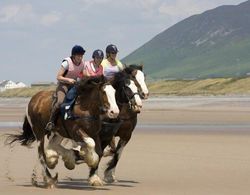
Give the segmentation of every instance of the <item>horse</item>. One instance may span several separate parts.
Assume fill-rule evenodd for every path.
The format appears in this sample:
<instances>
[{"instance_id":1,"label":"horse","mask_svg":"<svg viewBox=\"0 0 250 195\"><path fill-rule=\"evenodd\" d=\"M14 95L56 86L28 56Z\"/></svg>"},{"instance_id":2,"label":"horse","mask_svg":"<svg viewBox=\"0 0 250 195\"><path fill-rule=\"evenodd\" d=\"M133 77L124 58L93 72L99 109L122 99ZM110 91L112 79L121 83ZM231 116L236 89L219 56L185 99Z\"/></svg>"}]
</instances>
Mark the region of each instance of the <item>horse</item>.
<instances>
[{"instance_id":1,"label":"horse","mask_svg":"<svg viewBox=\"0 0 250 195\"><path fill-rule=\"evenodd\" d=\"M128 122L131 118L131 122L134 129L135 126L137 121L137 113L141 113L140 112L142 106L142 102L135 84L131 79L129 75L124 71L123 72L119 72L115 74L114 79L112 82L112 84L116 91L116 101L119 107L123 113L118 117L118 122L113 123L111 120L111 123L106 123L102 125L102 129L99 134L101 142L101 146L102 150L104 150L106 146L110 143L114 135L116 134L117 130L121 132L120 128L127 128ZM91 167L89 174L89 183L94 186L100 186L104 184L104 183L97 174L98 166L94 167ZM102 153L99 157L99 163L101 159L103 154ZM124 119L129 113L129 118Z\"/></svg>"},{"instance_id":2,"label":"horse","mask_svg":"<svg viewBox=\"0 0 250 195\"><path fill-rule=\"evenodd\" d=\"M38 144L38 151L39 161L43 168L44 181L44 186L48 188L52 188L56 186L58 176L58 172L53 178L49 170L50 169L54 169L58 161L59 155L61 155L64 162L65 167L71 170L75 168L75 154L73 150L67 149L60 145L63 138L68 138L74 140L77 144L81 146L81 150L85 161L89 167L97 167L99 160L98 152L99 154L101 150L101 144L98 134L101 129L101 120L107 118L115 118L119 115L119 110L115 100L115 90L110 83L107 83L103 76L98 77L84 78L76 85L78 95L73 110L74 115L78 118L74 120L64 120L62 116L57 119L55 128L51 133L44 130L49 117L49 113L51 108L53 92L51 91L43 91L39 92L32 97L27 107L23 125L23 132L18 135L9 135L8 140L6 144L11 144L15 142L19 142L24 146L29 146L36 140ZM38 187L35 168L33 168L32 184ZM49 144L45 146L46 139L49 139Z\"/></svg>"},{"instance_id":3,"label":"horse","mask_svg":"<svg viewBox=\"0 0 250 195\"><path fill-rule=\"evenodd\" d=\"M138 112L134 112L130 109L130 105L128 104L118 104L120 112L118 117L122 121L121 125L114 136L119 137L119 140L115 150L112 156L112 159L108 162L107 167L104 172L104 181L108 183L112 183L116 181L115 174L115 169L121 156L122 152L124 148L130 140L134 129L137 123L137 116ZM130 75L130 77L134 82L138 88L140 95L141 99L147 99L149 94L149 92L146 84L145 81L144 73L142 71L142 67L144 66L139 66L134 64L125 68L123 71Z\"/></svg>"}]
</instances>

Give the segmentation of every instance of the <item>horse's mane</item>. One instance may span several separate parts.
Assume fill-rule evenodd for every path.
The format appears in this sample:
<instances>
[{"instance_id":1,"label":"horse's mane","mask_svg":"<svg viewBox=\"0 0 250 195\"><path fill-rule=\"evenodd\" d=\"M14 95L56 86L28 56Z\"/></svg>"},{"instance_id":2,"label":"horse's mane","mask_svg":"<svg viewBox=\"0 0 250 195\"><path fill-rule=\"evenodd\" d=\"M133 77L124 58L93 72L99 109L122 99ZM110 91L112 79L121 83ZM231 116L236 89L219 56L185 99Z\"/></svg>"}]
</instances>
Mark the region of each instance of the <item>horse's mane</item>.
<instances>
[{"instance_id":1,"label":"horse's mane","mask_svg":"<svg viewBox=\"0 0 250 195\"><path fill-rule=\"evenodd\" d=\"M79 81L77 82L76 87L78 94L86 93L86 92L91 90L96 87L106 82L107 82L107 81L103 75L99 76L94 76L88 77L84 77Z\"/></svg>"},{"instance_id":2,"label":"horse's mane","mask_svg":"<svg viewBox=\"0 0 250 195\"><path fill-rule=\"evenodd\" d=\"M134 70L138 70L143 71L143 65L133 64L126 66L124 70L126 72L129 74L131 74Z\"/></svg>"},{"instance_id":3,"label":"horse's mane","mask_svg":"<svg viewBox=\"0 0 250 195\"><path fill-rule=\"evenodd\" d=\"M113 83L114 88L115 88L117 89L122 82L130 78L128 74L126 72L123 71L115 73Z\"/></svg>"}]
</instances>

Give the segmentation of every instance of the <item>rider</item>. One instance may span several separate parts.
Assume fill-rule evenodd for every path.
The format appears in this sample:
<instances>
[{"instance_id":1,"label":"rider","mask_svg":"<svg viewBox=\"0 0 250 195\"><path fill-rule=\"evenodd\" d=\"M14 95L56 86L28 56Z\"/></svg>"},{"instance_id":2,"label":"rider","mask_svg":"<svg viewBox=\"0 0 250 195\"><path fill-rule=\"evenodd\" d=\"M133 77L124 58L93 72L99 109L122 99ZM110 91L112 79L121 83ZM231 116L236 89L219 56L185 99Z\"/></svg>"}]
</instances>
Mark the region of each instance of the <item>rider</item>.
<instances>
[{"instance_id":1,"label":"rider","mask_svg":"<svg viewBox=\"0 0 250 195\"><path fill-rule=\"evenodd\" d=\"M57 75L58 84L54 96L52 103L52 107L49 120L45 128L45 130L50 131L55 127L55 122L58 114L60 110L60 106L64 100L65 96L69 89L73 87L73 86L80 74L83 70L84 65L83 58L85 51L82 46L78 45L76 45L72 48L71 55L71 56L64 59L58 72Z\"/></svg>"},{"instance_id":2,"label":"rider","mask_svg":"<svg viewBox=\"0 0 250 195\"><path fill-rule=\"evenodd\" d=\"M124 68L123 64L117 59L117 56L118 50L116 46L112 44L111 44L106 47L106 59L105 59L102 61L103 71L104 76L108 79L111 80L114 78L115 73L122 71ZM115 143L115 137L113 137L112 140L109 145L110 147L110 151L109 149L105 150L106 155L112 155L114 152L116 148Z\"/></svg>"},{"instance_id":3,"label":"rider","mask_svg":"<svg viewBox=\"0 0 250 195\"><path fill-rule=\"evenodd\" d=\"M101 64L103 60L104 56L104 54L102 50L98 49L94 51L92 55L93 60L87 61L86 60L85 65L83 71L83 76L96 76L103 75L103 68Z\"/></svg>"},{"instance_id":4,"label":"rider","mask_svg":"<svg viewBox=\"0 0 250 195\"><path fill-rule=\"evenodd\" d=\"M89 61L85 61L84 64L83 70L81 74L81 77L90 76L96 76L103 75L103 68L101 65L101 63L104 57L104 54L102 50L98 49L93 52L92 57L93 59ZM77 94L76 87L72 87L68 92L64 101L63 106L65 112L64 119L71 119L74 117L72 113L72 109L75 101L75 99L77 96Z\"/></svg>"},{"instance_id":5,"label":"rider","mask_svg":"<svg viewBox=\"0 0 250 195\"><path fill-rule=\"evenodd\" d=\"M117 56L118 50L116 46L112 44L111 44L106 47L106 60L105 58L102 62L103 69L103 73L106 78L111 79L113 78L115 73L122 71L124 68L123 64L116 58Z\"/></svg>"}]
</instances>

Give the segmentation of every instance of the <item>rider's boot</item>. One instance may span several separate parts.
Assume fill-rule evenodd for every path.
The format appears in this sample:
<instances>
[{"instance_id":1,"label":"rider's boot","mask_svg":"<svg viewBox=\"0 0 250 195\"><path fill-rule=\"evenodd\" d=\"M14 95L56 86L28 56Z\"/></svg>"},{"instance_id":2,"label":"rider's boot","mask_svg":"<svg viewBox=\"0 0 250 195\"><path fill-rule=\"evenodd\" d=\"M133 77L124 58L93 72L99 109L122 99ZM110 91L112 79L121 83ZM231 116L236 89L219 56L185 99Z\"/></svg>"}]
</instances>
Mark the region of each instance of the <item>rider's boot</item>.
<instances>
[{"instance_id":1,"label":"rider's boot","mask_svg":"<svg viewBox=\"0 0 250 195\"><path fill-rule=\"evenodd\" d=\"M55 107L53 107L51 113L49 120L49 121L46 126L45 129L45 130L50 131L52 131L55 127L55 122L59 112L59 111L60 110Z\"/></svg>"}]
</instances>

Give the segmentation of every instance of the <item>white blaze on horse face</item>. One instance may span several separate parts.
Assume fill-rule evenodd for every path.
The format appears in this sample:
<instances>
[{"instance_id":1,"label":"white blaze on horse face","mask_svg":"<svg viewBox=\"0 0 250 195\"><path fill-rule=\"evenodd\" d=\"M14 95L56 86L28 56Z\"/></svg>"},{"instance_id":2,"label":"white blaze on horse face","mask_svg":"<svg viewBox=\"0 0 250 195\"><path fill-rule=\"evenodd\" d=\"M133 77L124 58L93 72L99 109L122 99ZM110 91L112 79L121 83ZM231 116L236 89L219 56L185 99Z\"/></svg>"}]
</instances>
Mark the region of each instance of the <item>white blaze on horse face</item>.
<instances>
[{"instance_id":1,"label":"white blaze on horse face","mask_svg":"<svg viewBox=\"0 0 250 195\"><path fill-rule=\"evenodd\" d=\"M135 95L134 94L135 101L137 106L142 107L142 101L139 95L138 94L138 90L134 82L135 81L130 80L130 83L128 87L130 88Z\"/></svg>"},{"instance_id":2,"label":"white blaze on horse face","mask_svg":"<svg viewBox=\"0 0 250 195\"><path fill-rule=\"evenodd\" d=\"M138 69L136 74L135 77L137 81L141 87L142 91L147 98L149 92L147 87L145 81L144 73L141 71L139 70Z\"/></svg>"},{"instance_id":3,"label":"white blaze on horse face","mask_svg":"<svg viewBox=\"0 0 250 195\"><path fill-rule=\"evenodd\" d=\"M117 118L117 117L119 113L119 109L116 102L115 95L115 89L111 86L113 85L107 85L104 87L104 91L106 92L107 97L110 107L107 114L108 114L109 118Z\"/></svg>"}]
</instances>

